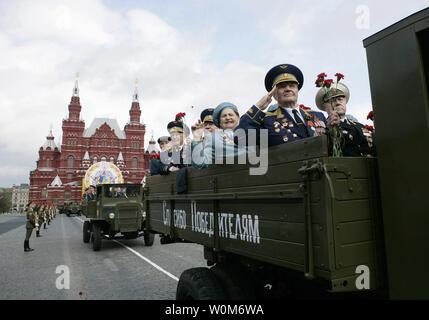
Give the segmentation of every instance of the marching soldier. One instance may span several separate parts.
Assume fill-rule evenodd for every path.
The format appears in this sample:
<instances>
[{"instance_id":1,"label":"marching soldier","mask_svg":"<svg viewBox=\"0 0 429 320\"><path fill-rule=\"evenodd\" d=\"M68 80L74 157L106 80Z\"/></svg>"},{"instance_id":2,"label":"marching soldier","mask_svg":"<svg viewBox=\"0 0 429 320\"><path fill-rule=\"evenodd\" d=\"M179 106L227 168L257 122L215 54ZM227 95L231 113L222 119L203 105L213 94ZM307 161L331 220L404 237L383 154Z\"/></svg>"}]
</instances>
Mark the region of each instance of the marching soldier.
<instances>
[{"instance_id":1,"label":"marching soldier","mask_svg":"<svg viewBox=\"0 0 429 320\"><path fill-rule=\"evenodd\" d=\"M350 92L347 86L341 82L338 82L338 84L331 87L328 92L326 89L322 88L317 92L315 100L319 109L328 113L328 126L339 125L341 132L341 148L344 156L357 157L372 157L375 153L375 149L373 145L372 132L359 122L346 118L346 106L350 97ZM335 109L333 111L330 100L331 99Z\"/></svg>"},{"instance_id":2,"label":"marching soldier","mask_svg":"<svg viewBox=\"0 0 429 320\"><path fill-rule=\"evenodd\" d=\"M31 236L33 229L38 227L37 221L36 214L33 210L35 206L36 205L34 201L30 201L28 204L27 209L27 214L26 231L26 235L24 243L24 251L27 252L35 250L29 247L29 240Z\"/></svg>"},{"instance_id":3,"label":"marching soldier","mask_svg":"<svg viewBox=\"0 0 429 320\"><path fill-rule=\"evenodd\" d=\"M304 78L300 69L294 65L288 64L282 64L276 66L269 70L265 78L265 87L268 92L259 102L254 105L241 117L239 125L236 129L243 128L247 134L248 129L258 129L257 133L259 134L259 129L268 129L268 145L272 146L309 137L326 134L326 118L322 113L310 110L305 110L299 107L298 102L298 94L303 84ZM272 100L272 96L278 103L268 107ZM268 108L267 112L262 111Z\"/></svg>"}]
</instances>

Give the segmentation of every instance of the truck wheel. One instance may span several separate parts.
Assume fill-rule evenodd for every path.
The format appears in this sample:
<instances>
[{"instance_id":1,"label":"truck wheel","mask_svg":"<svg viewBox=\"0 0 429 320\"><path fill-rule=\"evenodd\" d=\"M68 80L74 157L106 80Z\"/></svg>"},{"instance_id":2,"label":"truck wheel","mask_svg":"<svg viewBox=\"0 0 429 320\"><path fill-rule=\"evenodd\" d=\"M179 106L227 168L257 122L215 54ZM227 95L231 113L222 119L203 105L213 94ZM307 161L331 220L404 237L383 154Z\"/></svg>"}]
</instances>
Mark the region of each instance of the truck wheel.
<instances>
[{"instance_id":1,"label":"truck wheel","mask_svg":"<svg viewBox=\"0 0 429 320\"><path fill-rule=\"evenodd\" d=\"M83 225L83 241L84 243L88 243L90 239L90 225L89 221L85 221Z\"/></svg>"},{"instance_id":2,"label":"truck wheel","mask_svg":"<svg viewBox=\"0 0 429 320\"><path fill-rule=\"evenodd\" d=\"M155 234L151 233L147 231L144 231L144 240L145 246L152 246L154 242L154 240Z\"/></svg>"},{"instance_id":3,"label":"truck wheel","mask_svg":"<svg viewBox=\"0 0 429 320\"><path fill-rule=\"evenodd\" d=\"M219 263L210 269L217 278L221 284L227 295L227 299L232 300L252 300L256 299L256 295L254 286L252 284L252 279L243 269L239 269L235 266L231 264L225 263Z\"/></svg>"},{"instance_id":4,"label":"truck wheel","mask_svg":"<svg viewBox=\"0 0 429 320\"><path fill-rule=\"evenodd\" d=\"M93 244L93 250L95 251L99 251L101 247L101 229L99 225L95 224L92 227L92 234L93 240L92 238Z\"/></svg>"},{"instance_id":5,"label":"truck wheel","mask_svg":"<svg viewBox=\"0 0 429 320\"><path fill-rule=\"evenodd\" d=\"M208 268L200 267L186 270L181 274L177 287L176 294L176 300L226 300L226 295L221 285L214 274Z\"/></svg>"}]
</instances>

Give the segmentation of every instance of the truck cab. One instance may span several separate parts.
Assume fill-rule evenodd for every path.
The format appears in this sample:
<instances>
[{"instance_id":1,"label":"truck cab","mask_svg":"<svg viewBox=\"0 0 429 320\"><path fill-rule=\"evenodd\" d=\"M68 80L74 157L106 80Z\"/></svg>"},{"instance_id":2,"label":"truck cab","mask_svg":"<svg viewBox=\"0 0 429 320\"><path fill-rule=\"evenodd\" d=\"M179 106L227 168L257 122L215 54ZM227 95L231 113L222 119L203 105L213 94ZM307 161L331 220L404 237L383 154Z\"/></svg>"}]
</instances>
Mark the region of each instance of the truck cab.
<instances>
[{"instance_id":1,"label":"truck cab","mask_svg":"<svg viewBox=\"0 0 429 320\"><path fill-rule=\"evenodd\" d=\"M87 243L91 241L93 250L97 251L101 249L101 240L119 238L134 239L144 235L145 245L150 246L153 244L154 234L149 232L145 228L145 220L143 216L142 203L142 186L139 184L103 184L96 187L96 196L94 200L88 200L84 199L82 202L82 213L88 220L84 222L83 229L83 242Z\"/></svg>"}]
</instances>

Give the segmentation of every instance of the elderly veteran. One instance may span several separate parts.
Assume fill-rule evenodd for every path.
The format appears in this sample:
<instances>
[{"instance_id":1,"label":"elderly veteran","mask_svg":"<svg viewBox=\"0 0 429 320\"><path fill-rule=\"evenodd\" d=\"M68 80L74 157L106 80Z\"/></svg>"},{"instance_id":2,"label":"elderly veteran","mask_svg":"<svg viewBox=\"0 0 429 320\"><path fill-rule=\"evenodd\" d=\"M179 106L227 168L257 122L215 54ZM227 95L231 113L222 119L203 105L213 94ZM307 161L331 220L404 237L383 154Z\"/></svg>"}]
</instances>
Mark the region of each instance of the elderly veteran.
<instances>
[{"instance_id":1,"label":"elderly veteran","mask_svg":"<svg viewBox=\"0 0 429 320\"><path fill-rule=\"evenodd\" d=\"M213 119L213 113L215 109L213 108L207 108L202 111L200 115L200 118L191 128L193 136L193 141L205 141L206 137L210 136L213 133L219 130L219 128L214 124Z\"/></svg>"},{"instance_id":2,"label":"elderly veteran","mask_svg":"<svg viewBox=\"0 0 429 320\"><path fill-rule=\"evenodd\" d=\"M208 133L212 133L216 132L219 128L214 124L213 117L214 108L206 108L208 109L204 109L201 113L200 118L203 125L204 131Z\"/></svg>"},{"instance_id":3,"label":"elderly veteran","mask_svg":"<svg viewBox=\"0 0 429 320\"><path fill-rule=\"evenodd\" d=\"M183 118L181 117L178 118L179 114L178 114L175 121L168 122L167 129L170 134L172 146L167 150L160 153L160 159L159 174L165 175L170 172L177 171L191 163L190 156L190 146L184 143L185 138L189 136L190 132L189 127L183 122Z\"/></svg>"},{"instance_id":4,"label":"elderly veteran","mask_svg":"<svg viewBox=\"0 0 429 320\"><path fill-rule=\"evenodd\" d=\"M194 139L192 143L192 165L199 169L203 168L212 163L223 164L226 157L230 157L233 161L233 157L239 154L245 153L246 149L239 149L234 142L234 130L238 125L240 119L238 110L236 106L229 102L223 102L216 107L213 113L213 123L220 129L209 136L203 141L197 137L200 135L194 133Z\"/></svg>"},{"instance_id":5,"label":"elderly veteran","mask_svg":"<svg viewBox=\"0 0 429 320\"><path fill-rule=\"evenodd\" d=\"M171 137L167 136L161 136L157 141L159 145L161 151L164 151L170 148L171 146Z\"/></svg>"},{"instance_id":6,"label":"elderly veteran","mask_svg":"<svg viewBox=\"0 0 429 320\"><path fill-rule=\"evenodd\" d=\"M159 157L160 157L159 153L154 155L150 155L150 171L151 175L156 175L160 174L160 162ZM160 147L161 152L163 152L171 148L171 137L167 136L161 136L157 141Z\"/></svg>"},{"instance_id":7,"label":"elderly veteran","mask_svg":"<svg viewBox=\"0 0 429 320\"><path fill-rule=\"evenodd\" d=\"M310 110L304 110L298 107L298 92L302 88L304 80L303 74L299 68L290 64L282 64L274 67L267 72L265 79L265 87L268 92L259 102L254 105L241 117L238 128L243 128L247 133L249 129L268 129L268 144L271 146L314 136L325 134L326 120L323 113ZM270 106L266 113L262 111L267 109L272 100L272 96L278 103Z\"/></svg>"},{"instance_id":8,"label":"elderly veteran","mask_svg":"<svg viewBox=\"0 0 429 320\"><path fill-rule=\"evenodd\" d=\"M327 121L329 126L337 125L340 127L341 137L340 145L344 156L355 157L359 157L363 156L368 157L374 156L375 152L375 148L373 146L372 134L362 123L346 118L346 106L350 97L350 92L348 87L342 82L338 82L336 85L332 85L328 90L325 88L321 88L317 93L315 99L316 104L319 109L328 113L328 117ZM332 105L334 106L334 110L332 110Z\"/></svg>"}]
</instances>

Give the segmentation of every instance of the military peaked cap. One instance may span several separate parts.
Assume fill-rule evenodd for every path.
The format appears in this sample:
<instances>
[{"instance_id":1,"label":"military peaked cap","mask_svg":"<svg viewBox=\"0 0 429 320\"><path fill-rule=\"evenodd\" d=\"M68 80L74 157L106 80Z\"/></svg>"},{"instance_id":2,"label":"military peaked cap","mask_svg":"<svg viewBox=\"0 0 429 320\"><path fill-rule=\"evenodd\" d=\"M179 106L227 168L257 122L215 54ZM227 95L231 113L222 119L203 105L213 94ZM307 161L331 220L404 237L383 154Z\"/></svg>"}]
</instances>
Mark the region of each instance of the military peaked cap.
<instances>
[{"instance_id":1,"label":"military peaked cap","mask_svg":"<svg viewBox=\"0 0 429 320\"><path fill-rule=\"evenodd\" d=\"M200 117L202 122L213 122L213 116L214 108L207 108L202 111Z\"/></svg>"},{"instance_id":2,"label":"military peaked cap","mask_svg":"<svg viewBox=\"0 0 429 320\"><path fill-rule=\"evenodd\" d=\"M298 86L298 91L302 87L304 80L303 74L299 68L293 65L289 64L280 64L270 69L266 75L265 80L265 87L267 91L271 91L274 86L280 83L285 82L296 82Z\"/></svg>"}]
</instances>

